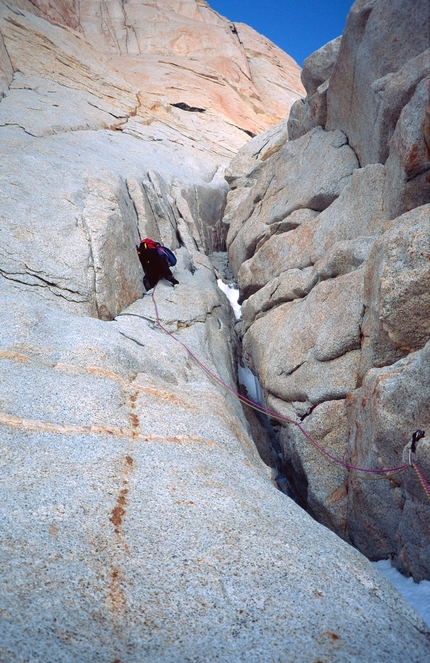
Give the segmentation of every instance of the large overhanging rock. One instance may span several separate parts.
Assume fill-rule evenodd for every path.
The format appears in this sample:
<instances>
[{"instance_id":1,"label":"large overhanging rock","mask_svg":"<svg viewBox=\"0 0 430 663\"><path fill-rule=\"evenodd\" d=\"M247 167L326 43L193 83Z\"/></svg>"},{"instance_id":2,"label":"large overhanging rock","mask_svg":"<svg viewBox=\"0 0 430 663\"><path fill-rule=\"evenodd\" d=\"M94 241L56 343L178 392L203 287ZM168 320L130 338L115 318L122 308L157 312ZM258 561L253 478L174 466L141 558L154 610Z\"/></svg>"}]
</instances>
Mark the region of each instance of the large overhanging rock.
<instances>
[{"instance_id":1,"label":"large overhanging rock","mask_svg":"<svg viewBox=\"0 0 430 663\"><path fill-rule=\"evenodd\" d=\"M426 76L418 85L410 101L403 108L390 143L389 157L386 163L389 190L388 195L390 219L420 205L430 202L430 108L429 104L430 94L430 76ZM430 50L427 55L430 59Z\"/></svg>"},{"instance_id":2,"label":"large overhanging rock","mask_svg":"<svg viewBox=\"0 0 430 663\"><path fill-rule=\"evenodd\" d=\"M327 93L329 85L329 80L335 65L342 37L338 37L313 53L305 59L300 77L307 92L306 98L296 101L291 108L288 123L289 139L294 140L305 134L313 128L317 126L325 127L327 119Z\"/></svg>"},{"instance_id":3,"label":"large overhanging rock","mask_svg":"<svg viewBox=\"0 0 430 663\"><path fill-rule=\"evenodd\" d=\"M324 282L313 288L307 298L278 306L256 321L244 335L244 348L251 361L265 391L288 401L299 401L316 403L326 400L344 398L347 392L356 387L359 357L356 351L360 348L360 330L362 307L363 269Z\"/></svg>"},{"instance_id":4,"label":"large overhanging rock","mask_svg":"<svg viewBox=\"0 0 430 663\"><path fill-rule=\"evenodd\" d=\"M389 154L389 142L393 134L403 108L408 104L421 80L430 74L430 48L415 57L408 60L402 68L394 73L389 73L372 84L372 89L379 98L378 114L376 122L374 139L381 162L385 162Z\"/></svg>"},{"instance_id":5,"label":"large overhanging rock","mask_svg":"<svg viewBox=\"0 0 430 663\"><path fill-rule=\"evenodd\" d=\"M294 140L304 135L317 126L325 127L327 119L327 93L329 86L329 81L324 81L310 97L296 101L291 108L288 123L289 140Z\"/></svg>"},{"instance_id":6,"label":"large overhanging rock","mask_svg":"<svg viewBox=\"0 0 430 663\"><path fill-rule=\"evenodd\" d=\"M301 74L301 79L304 86L309 97L313 95L320 86L329 79L333 71L336 62L341 40L341 36L329 42L306 58L303 64L303 68Z\"/></svg>"}]
</instances>

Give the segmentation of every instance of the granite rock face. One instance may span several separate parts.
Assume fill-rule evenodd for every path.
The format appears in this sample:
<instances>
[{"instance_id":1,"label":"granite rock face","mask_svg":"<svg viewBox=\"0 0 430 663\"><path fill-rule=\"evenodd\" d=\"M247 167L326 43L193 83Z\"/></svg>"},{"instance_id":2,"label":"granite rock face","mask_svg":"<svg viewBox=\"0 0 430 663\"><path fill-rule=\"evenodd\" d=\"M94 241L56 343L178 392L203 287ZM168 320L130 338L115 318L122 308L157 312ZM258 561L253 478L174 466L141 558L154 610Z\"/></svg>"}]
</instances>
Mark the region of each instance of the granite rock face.
<instances>
[{"instance_id":1,"label":"granite rock face","mask_svg":"<svg viewBox=\"0 0 430 663\"><path fill-rule=\"evenodd\" d=\"M287 125L290 139L278 152L248 172L235 171L225 221L229 226L227 242L231 264L241 292L245 357L260 379L266 403L274 413L296 420L303 417L303 429L340 461L369 470L402 466L413 431L428 428L426 345L430 339L429 314L430 141L428 52L429 3L406 4L384 0L357 0L352 6L342 38L308 57L301 77L309 96L293 105ZM399 569L418 580L430 577L428 552L430 504L412 466L389 481L365 481L322 459L296 426L274 420L286 472L300 503L321 522L374 559L390 557ZM429 481L429 450L424 437L417 452L417 463ZM342 139L342 149L333 150L333 138ZM242 165L244 157L240 150L233 163ZM413 393L412 373L420 394ZM250 153L254 140L245 147Z\"/></svg>"},{"instance_id":2,"label":"granite rock face","mask_svg":"<svg viewBox=\"0 0 430 663\"><path fill-rule=\"evenodd\" d=\"M239 174L242 157L251 179L286 144L286 114L295 94L302 94L296 64L247 26L235 26L212 11L203 0L174 2L99 2L0 0L0 382L2 565L0 600L0 659L5 661L62 662L222 661L277 662L286 650L294 659L367 660L363 639L381 661L422 661L430 651L424 623L363 556L312 518L276 487L273 471L261 459L256 448L273 464L264 432L227 389L235 389L238 346L230 306L218 286L209 254L225 249L226 225L222 220L228 186L222 175L232 156L255 133L283 118L282 123L249 145L228 172L238 192L246 178ZM134 245L148 234L171 247L177 256L177 287L161 282L152 296L142 296L142 272ZM365 250L338 246L320 273L339 271L347 278ZM216 383L193 359L183 343L225 384ZM297 209L294 228L319 213ZM333 499L327 482L313 501ZM339 131L337 150L351 153ZM265 228L287 229L282 220Z\"/></svg>"},{"instance_id":3,"label":"granite rock face","mask_svg":"<svg viewBox=\"0 0 430 663\"><path fill-rule=\"evenodd\" d=\"M390 216L392 218L414 208L415 204L424 204L430 202L430 123L429 119L430 76L426 76L418 85L411 99L402 110L390 143L390 152L386 163L389 191L388 195Z\"/></svg>"},{"instance_id":4,"label":"granite rock face","mask_svg":"<svg viewBox=\"0 0 430 663\"><path fill-rule=\"evenodd\" d=\"M418 208L392 221L387 222L384 227L385 231L374 243L366 268L364 302L366 310L362 327L363 337L361 367L362 376L370 367L388 365L425 345L430 335L430 323L428 313L430 305L429 294L430 276L428 263L430 251L430 204Z\"/></svg>"},{"instance_id":5,"label":"granite rock face","mask_svg":"<svg viewBox=\"0 0 430 663\"><path fill-rule=\"evenodd\" d=\"M139 300L109 323L63 311L49 304L42 308L33 295L9 285L1 289L2 391L1 438L9 468L3 487L3 558L10 571L2 576L2 655L3 659L62 660L176 660L279 661L279 647L287 648L299 662L322 655L340 663L353 652L358 661L367 661L368 651L358 645L364 638L380 661L402 661L405 651L412 662L426 660L429 649L423 622L362 555L319 524L275 488L254 447L240 405L211 381L178 345L154 324L154 308L150 297ZM233 384L230 359L228 306L219 295L207 259L180 248L177 274L182 284L174 290L162 283L155 294L162 322L229 384Z\"/></svg>"},{"instance_id":6,"label":"granite rock face","mask_svg":"<svg viewBox=\"0 0 430 663\"><path fill-rule=\"evenodd\" d=\"M96 2L85 3L85 12L75 3L59 3L55 0L34 0L33 4L54 20L77 30L111 66L131 82L138 95L139 105L126 130L149 140L163 140L170 136L176 141L204 151L208 149L231 159L239 148L253 135L260 133L287 116L290 106L303 93L299 67L288 55L248 26L232 23L212 10L206 2L191 0L176 2L131 0L126 3L116 0L101 5Z\"/></svg>"},{"instance_id":7,"label":"granite rock face","mask_svg":"<svg viewBox=\"0 0 430 663\"><path fill-rule=\"evenodd\" d=\"M386 160L387 139L380 140L381 126L385 124L385 118L379 112L384 103L383 87L389 75L396 75L410 60L418 57L429 48L430 8L427 0L418 0L408 4L400 0L356 0L351 8L330 83L328 94L328 110L327 129L340 129L345 132L362 165ZM403 85L399 85L398 95L404 95ZM413 67L416 72L421 68L421 64L414 63Z\"/></svg>"},{"instance_id":8,"label":"granite rock face","mask_svg":"<svg viewBox=\"0 0 430 663\"><path fill-rule=\"evenodd\" d=\"M342 37L338 37L325 45L313 53L304 60L303 67L301 74L301 79L304 86L309 97L313 95L319 87L329 79L333 71L336 61Z\"/></svg>"},{"instance_id":9,"label":"granite rock face","mask_svg":"<svg viewBox=\"0 0 430 663\"><path fill-rule=\"evenodd\" d=\"M378 463L378 458L383 457L393 468L408 461L408 450L404 447L411 430L418 428L428 430L430 422L429 401L430 393L429 364L430 344L426 343L425 347L388 366L370 369L366 374L361 388L348 395L348 420L351 427L349 442L349 453L356 464ZM412 574L417 581L428 577L428 559L430 548L430 534L428 518L428 500L413 470L395 476L388 482L367 482L354 477L350 481L348 497L349 530L353 543L372 559L384 557L393 557L399 570ZM425 476L429 477L429 443L427 437L418 441L416 453L411 455ZM378 538L371 534L376 531L380 533Z\"/></svg>"}]
</instances>

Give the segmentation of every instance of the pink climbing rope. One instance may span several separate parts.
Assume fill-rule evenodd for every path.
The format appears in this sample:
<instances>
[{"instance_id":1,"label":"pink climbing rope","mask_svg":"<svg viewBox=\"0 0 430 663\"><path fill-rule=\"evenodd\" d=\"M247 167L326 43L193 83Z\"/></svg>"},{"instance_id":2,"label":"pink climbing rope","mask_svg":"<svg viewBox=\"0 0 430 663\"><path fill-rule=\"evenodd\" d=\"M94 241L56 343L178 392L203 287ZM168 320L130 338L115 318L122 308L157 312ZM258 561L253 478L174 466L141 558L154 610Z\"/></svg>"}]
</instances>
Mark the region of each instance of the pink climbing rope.
<instances>
[{"instance_id":1,"label":"pink climbing rope","mask_svg":"<svg viewBox=\"0 0 430 663\"><path fill-rule=\"evenodd\" d=\"M215 374L204 364L197 357L185 344L164 326L161 322L155 297L155 286L152 293L152 299L155 311L157 325L168 335L181 345L201 368L215 381L231 393L241 401L256 410L273 418L295 425L319 452L335 463L340 465L349 470L365 473L380 474L386 474L397 473L405 470L410 467L409 463L397 467L381 469L370 469L358 467L350 464L334 456L321 447L303 427L300 423L295 420L279 414L259 405L236 391ZM417 466L413 464L425 491L430 499L430 488Z\"/></svg>"}]
</instances>

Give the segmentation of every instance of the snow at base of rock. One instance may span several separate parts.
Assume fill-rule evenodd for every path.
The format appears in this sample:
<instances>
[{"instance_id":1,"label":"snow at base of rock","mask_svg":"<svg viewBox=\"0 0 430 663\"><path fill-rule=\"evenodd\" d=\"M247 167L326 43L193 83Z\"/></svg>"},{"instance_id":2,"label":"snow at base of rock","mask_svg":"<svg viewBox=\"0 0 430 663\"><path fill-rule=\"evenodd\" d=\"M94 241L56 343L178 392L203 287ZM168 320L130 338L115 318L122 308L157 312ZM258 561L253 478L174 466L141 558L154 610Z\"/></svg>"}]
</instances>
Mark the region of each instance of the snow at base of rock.
<instances>
[{"instance_id":1,"label":"snow at base of rock","mask_svg":"<svg viewBox=\"0 0 430 663\"><path fill-rule=\"evenodd\" d=\"M414 582L412 578L405 578L398 570L391 566L390 560L381 560L374 563L374 566L388 579L404 598L420 615L430 628L430 581L424 580L418 584Z\"/></svg>"},{"instance_id":2,"label":"snow at base of rock","mask_svg":"<svg viewBox=\"0 0 430 663\"><path fill-rule=\"evenodd\" d=\"M221 279L218 279L217 282L220 289L222 290L229 300L234 312L236 320L241 319L241 307L238 303L239 294L239 290L232 285L228 285L224 283Z\"/></svg>"}]
</instances>

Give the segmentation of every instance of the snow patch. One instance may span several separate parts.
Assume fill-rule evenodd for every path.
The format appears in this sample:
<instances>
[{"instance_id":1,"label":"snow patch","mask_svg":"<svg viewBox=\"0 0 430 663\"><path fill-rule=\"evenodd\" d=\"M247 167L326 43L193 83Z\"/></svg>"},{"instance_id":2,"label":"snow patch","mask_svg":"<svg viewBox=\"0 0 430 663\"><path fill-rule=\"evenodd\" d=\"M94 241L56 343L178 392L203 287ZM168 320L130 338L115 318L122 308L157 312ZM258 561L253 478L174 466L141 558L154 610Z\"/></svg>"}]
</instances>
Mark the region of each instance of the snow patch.
<instances>
[{"instance_id":1,"label":"snow patch","mask_svg":"<svg viewBox=\"0 0 430 663\"><path fill-rule=\"evenodd\" d=\"M238 377L239 383L245 387L249 399L265 408L262 389L258 379L249 368L238 363ZM222 290L229 300L237 320L241 319L241 307L238 303L239 291L233 284L227 285L220 279L217 280L218 287Z\"/></svg>"},{"instance_id":2,"label":"snow patch","mask_svg":"<svg viewBox=\"0 0 430 663\"><path fill-rule=\"evenodd\" d=\"M233 284L229 285L226 284L220 279L217 280L218 287L222 290L229 300L234 312L235 316L237 320L241 318L241 307L238 303L239 293L239 289L235 288Z\"/></svg>"},{"instance_id":3,"label":"snow patch","mask_svg":"<svg viewBox=\"0 0 430 663\"><path fill-rule=\"evenodd\" d=\"M390 560L381 560L372 564L387 578L403 597L416 611L430 628L430 581L424 580L418 584L414 582L412 578L408 578L404 576L392 566Z\"/></svg>"}]
</instances>

